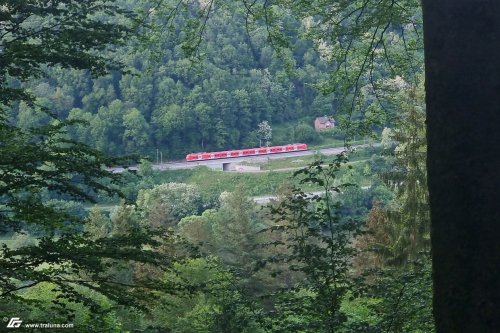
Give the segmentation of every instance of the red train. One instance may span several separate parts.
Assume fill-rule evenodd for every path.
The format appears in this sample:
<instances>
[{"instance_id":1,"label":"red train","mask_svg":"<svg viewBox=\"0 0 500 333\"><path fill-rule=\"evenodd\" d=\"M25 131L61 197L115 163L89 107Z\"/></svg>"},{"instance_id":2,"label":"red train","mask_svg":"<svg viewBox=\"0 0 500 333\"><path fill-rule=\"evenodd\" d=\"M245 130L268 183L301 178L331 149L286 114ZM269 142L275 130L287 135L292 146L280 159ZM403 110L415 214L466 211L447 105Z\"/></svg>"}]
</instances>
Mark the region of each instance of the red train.
<instances>
[{"instance_id":1,"label":"red train","mask_svg":"<svg viewBox=\"0 0 500 333\"><path fill-rule=\"evenodd\" d=\"M294 144L290 144L282 146L276 146L256 148L243 149L239 150L234 150L215 152L210 152L194 153L186 155L186 160L189 161L210 160L215 159L236 157L249 156L255 156L289 152L298 151L303 151L307 150L307 144L298 143Z\"/></svg>"}]
</instances>

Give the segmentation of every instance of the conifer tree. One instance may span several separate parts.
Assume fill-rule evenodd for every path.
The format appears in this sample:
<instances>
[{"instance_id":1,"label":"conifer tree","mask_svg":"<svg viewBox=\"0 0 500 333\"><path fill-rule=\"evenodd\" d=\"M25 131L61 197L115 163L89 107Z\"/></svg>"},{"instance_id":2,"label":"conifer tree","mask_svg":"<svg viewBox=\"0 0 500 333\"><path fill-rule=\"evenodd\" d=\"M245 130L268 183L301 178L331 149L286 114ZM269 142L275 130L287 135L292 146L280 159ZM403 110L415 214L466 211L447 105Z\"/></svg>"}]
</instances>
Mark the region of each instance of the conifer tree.
<instances>
[{"instance_id":1,"label":"conifer tree","mask_svg":"<svg viewBox=\"0 0 500 333\"><path fill-rule=\"evenodd\" d=\"M57 298L47 314L38 321L44 321L48 318L72 318L74 314L66 302L81 303L95 314L103 311L99 300L87 296L90 291L103 295L115 303L145 309L149 291L160 288L159 281L135 280L130 283L120 283L109 269L109 262L139 262L157 267L168 267L169 259L155 251L163 240L147 230L137 228L125 233L98 236L95 231L86 232L84 226L86 221L48 200L51 198L91 202L95 202L98 196L121 196L116 187L121 178L105 170L104 166L125 162L109 159L98 151L78 142L68 139L67 125L71 123L56 118L55 110L37 104L25 85L27 81L44 76L44 67L49 66L89 70L96 76L123 67L113 56L112 48L116 48L132 35L134 15L111 0L87 1L63 0L58 1L5 1L0 4L0 228L3 238L26 233L35 239L35 243L15 248L3 240L0 253L0 304L5 307L4 316L17 317L19 308L28 309L37 305L23 296L23 291L37 285L50 283ZM39 112L47 114L50 120L40 126L15 127L9 117L13 105L22 101ZM97 330L91 325L80 330Z\"/></svg>"}]
</instances>

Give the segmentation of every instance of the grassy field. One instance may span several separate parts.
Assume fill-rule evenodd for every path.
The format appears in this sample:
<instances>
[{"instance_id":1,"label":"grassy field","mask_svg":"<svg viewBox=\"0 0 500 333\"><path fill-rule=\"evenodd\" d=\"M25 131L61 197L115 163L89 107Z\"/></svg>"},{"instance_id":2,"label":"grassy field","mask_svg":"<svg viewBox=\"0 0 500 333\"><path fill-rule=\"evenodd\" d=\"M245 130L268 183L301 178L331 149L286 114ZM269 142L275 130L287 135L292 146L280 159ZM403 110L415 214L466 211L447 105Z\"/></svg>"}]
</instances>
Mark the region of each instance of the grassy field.
<instances>
[{"instance_id":1,"label":"grassy field","mask_svg":"<svg viewBox=\"0 0 500 333\"><path fill-rule=\"evenodd\" d=\"M228 172L214 171L204 167L200 167L192 170L172 170L156 173L155 178L155 183L179 182L180 183L194 184L198 185L202 192L205 199L209 201L217 197L224 191L233 191L237 185L243 185L246 189L249 196L261 196L274 193L280 186L288 182L298 183L298 181L290 178L294 171L284 172L274 172L246 173Z\"/></svg>"}]
</instances>

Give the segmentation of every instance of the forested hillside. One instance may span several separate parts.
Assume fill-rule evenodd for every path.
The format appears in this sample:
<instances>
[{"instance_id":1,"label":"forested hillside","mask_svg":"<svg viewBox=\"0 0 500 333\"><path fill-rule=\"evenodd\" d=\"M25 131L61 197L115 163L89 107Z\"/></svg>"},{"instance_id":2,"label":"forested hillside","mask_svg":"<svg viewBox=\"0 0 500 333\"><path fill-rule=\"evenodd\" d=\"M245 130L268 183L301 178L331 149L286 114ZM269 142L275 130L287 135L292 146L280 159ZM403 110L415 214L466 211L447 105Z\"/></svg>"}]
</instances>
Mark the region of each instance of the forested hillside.
<instances>
[{"instance_id":1,"label":"forested hillside","mask_svg":"<svg viewBox=\"0 0 500 333\"><path fill-rule=\"evenodd\" d=\"M293 43L289 54L297 68L290 77L283 63L267 40L265 27L251 34L245 29L243 12L232 12L226 9L207 22L200 51L204 54L198 59L188 58L175 39L156 40L148 45L133 38L114 55L127 67L128 75L117 71L95 79L88 70L70 70L56 66L45 68L47 77L29 81L27 88L37 98L36 102L55 113L61 119L87 121L91 126L76 126L70 131L71 137L112 155L137 153L152 157L159 148L166 158L178 158L190 152L258 146L257 125L265 119L274 125L288 122L290 129L282 136L274 139L277 144L289 143L303 140L299 133L294 135L293 127L301 120L312 126L314 117L335 114L337 100L334 94L322 95L310 85L327 79L329 66L314 49L312 42L299 38L304 24L289 17ZM15 123L23 129L47 123L50 118L34 111L27 103L22 102L14 106L10 113ZM189 18L179 15L175 20L174 25L183 26ZM140 1L124 1L124 6L137 9Z\"/></svg>"}]
</instances>

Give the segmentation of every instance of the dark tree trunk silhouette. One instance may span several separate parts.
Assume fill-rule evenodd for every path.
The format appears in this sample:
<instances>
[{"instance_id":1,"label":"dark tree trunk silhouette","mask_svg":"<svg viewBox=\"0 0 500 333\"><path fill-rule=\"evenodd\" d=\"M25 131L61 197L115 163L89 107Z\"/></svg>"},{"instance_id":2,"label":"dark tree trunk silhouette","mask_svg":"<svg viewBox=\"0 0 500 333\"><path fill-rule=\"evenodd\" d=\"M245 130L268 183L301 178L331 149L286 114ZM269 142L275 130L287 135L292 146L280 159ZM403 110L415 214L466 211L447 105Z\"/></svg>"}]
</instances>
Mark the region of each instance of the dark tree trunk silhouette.
<instances>
[{"instance_id":1,"label":"dark tree trunk silhouette","mask_svg":"<svg viewBox=\"0 0 500 333\"><path fill-rule=\"evenodd\" d=\"M430 198L434 293L434 313L438 332L500 332L500 148L500 39L500 0L423 0L427 106L428 166L428 179Z\"/></svg>"}]
</instances>

